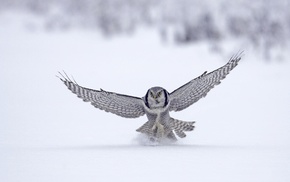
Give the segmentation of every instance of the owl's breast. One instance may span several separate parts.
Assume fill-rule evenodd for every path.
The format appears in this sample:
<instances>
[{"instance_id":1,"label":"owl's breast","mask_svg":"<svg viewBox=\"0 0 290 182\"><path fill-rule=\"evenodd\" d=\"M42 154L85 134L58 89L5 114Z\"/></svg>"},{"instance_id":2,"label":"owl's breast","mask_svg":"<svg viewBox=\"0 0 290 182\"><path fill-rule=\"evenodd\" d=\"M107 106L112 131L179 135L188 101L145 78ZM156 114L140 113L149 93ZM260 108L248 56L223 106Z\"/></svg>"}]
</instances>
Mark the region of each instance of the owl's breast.
<instances>
[{"instance_id":1,"label":"owl's breast","mask_svg":"<svg viewBox=\"0 0 290 182\"><path fill-rule=\"evenodd\" d=\"M156 123L157 122L163 125L165 125L169 124L170 117L169 112L168 110L163 111L165 110L158 112L146 112L146 115L149 121L153 123Z\"/></svg>"}]
</instances>

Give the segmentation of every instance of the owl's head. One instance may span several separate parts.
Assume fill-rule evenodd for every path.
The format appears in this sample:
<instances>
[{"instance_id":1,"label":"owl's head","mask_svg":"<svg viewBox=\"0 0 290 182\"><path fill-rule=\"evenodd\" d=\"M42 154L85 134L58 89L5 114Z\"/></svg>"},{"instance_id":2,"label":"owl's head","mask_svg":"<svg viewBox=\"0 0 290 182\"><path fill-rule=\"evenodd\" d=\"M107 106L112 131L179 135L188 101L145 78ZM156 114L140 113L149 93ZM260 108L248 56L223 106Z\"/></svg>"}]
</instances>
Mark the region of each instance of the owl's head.
<instances>
[{"instance_id":1,"label":"owl's head","mask_svg":"<svg viewBox=\"0 0 290 182\"><path fill-rule=\"evenodd\" d=\"M164 89L160 87L151 87L147 92L144 98L146 106L149 108L155 109L158 108L163 108L167 106L168 105L168 101L169 93Z\"/></svg>"}]
</instances>

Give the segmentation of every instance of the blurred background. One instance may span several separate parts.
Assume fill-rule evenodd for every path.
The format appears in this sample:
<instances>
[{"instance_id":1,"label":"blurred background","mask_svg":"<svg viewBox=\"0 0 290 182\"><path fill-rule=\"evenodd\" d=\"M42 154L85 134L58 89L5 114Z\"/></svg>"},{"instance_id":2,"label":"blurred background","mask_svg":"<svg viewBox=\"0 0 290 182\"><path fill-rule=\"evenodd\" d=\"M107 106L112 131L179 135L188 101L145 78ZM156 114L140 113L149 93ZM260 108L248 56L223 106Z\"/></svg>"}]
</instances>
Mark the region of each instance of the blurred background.
<instances>
[{"instance_id":1,"label":"blurred background","mask_svg":"<svg viewBox=\"0 0 290 182\"><path fill-rule=\"evenodd\" d=\"M172 43L180 45L190 44L194 44L198 42L207 42L213 51L223 51L223 41L233 40L244 47L253 48L256 54L261 54L266 61L283 59L283 50L289 50L290 24L290 13L288 10L290 6L289 0L238 0L234 1L222 0L206 0L202 1L196 0L95 0L48 0L44 1L40 0L0 0L0 14L8 11L34 15L38 17L39 22L23 22L26 27L32 31L43 29L47 31L64 30L77 29L75 28L96 30L104 36L111 37L124 34L128 35L133 34L137 30L143 27L149 27L155 30L164 43Z\"/></svg>"},{"instance_id":2,"label":"blurred background","mask_svg":"<svg viewBox=\"0 0 290 182\"><path fill-rule=\"evenodd\" d=\"M290 114L290 71L290 0L96 0L0 0L0 182L38 182L121 181L164 181L189 181L210 182L214 181L257 182L290 181ZM63 70L82 86L94 89L102 89L119 93L141 97L145 95L148 88L155 86L161 86L170 92L206 71L212 71L224 65L231 56L243 50L244 54L238 66L216 87L203 99L181 112L171 112L171 117L186 121L196 121L195 131L187 133L187 137L171 145L154 147L141 145L138 133L134 131L147 121L146 116L129 120L97 109L79 99L66 88L56 75Z\"/></svg>"}]
</instances>

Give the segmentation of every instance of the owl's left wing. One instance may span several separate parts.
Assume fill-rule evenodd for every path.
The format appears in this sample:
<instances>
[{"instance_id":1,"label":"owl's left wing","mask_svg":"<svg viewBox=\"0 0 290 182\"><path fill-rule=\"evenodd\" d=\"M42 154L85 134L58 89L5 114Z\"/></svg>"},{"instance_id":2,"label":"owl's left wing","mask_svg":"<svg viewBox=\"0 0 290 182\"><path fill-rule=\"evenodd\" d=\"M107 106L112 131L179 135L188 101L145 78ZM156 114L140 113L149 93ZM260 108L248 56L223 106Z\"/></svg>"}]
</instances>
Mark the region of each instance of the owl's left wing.
<instances>
[{"instance_id":1,"label":"owl's left wing","mask_svg":"<svg viewBox=\"0 0 290 182\"><path fill-rule=\"evenodd\" d=\"M65 73L65 77L60 73L61 77L59 77L60 79L67 87L70 90L85 102L89 102L95 107L105 111L108 112L115 114L122 117L129 118L136 118L141 116L145 114L145 112L142 99L141 98L125 95L112 92L108 92L101 89L102 90L95 90L83 87L79 85L74 81L72 81Z\"/></svg>"},{"instance_id":2,"label":"owl's left wing","mask_svg":"<svg viewBox=\"0 0 290 182\"><path fill-rule=\"evenodd\" d=\"M209 91L216 85L220 84L222 79L223 79L228 75L230 71L238 65L238 63L241 59L242 53L244 52L242 52L235 55L231 58L227 64L209 73L205 72L203 74L187 83L174 91L170 94L170 103L169 110L172 111L180 111L188 107L199 100L200 99L206 96Z\"/></svg>"}]
</instances>

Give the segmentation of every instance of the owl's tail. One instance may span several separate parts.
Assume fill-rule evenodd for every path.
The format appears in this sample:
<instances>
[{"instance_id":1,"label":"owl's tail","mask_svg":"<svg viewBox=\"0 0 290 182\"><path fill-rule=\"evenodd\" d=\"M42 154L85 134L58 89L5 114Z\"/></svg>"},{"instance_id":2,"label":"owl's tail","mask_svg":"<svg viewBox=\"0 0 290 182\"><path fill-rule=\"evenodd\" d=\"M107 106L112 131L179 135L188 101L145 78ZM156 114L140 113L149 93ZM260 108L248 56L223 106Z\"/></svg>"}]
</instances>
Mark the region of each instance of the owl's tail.
<instances>
[{"instance_id":1,"label":"owl's tail","mask_svg":"<svg viewBox=\"0 0 290 182\"><path fill-rule=\"evenodd\" d=\"M162 129L164 129L165 136L167 136L167 138L174 140L176 140L175 136L173 132L174 131L177 136L181 138L187 137L186 136L185 131L191 131L195 128L194 123L196 122L188 122L179 120L172 118L170 118L170 126L166 127L166 126ZM152 124L153 123L148 121L145 123L139 128L135 131L143 133L149 136L154 136L154 125Z\"/></svg>"},{"instance_id":2,"label":"owl's tail","mask_svg":"<svg viewBox=\"0 0 290 182\"><path fill-rule=\"evenodd\" d=\"M179 120L172 118L170 118L170 122L171 128L176 134L178 136L181 138L182 138L186 137L186 133L185 135L184 131L192 131L195 127L194 125L195 121L189 122Z\"/></svg>"}]
</instances>

